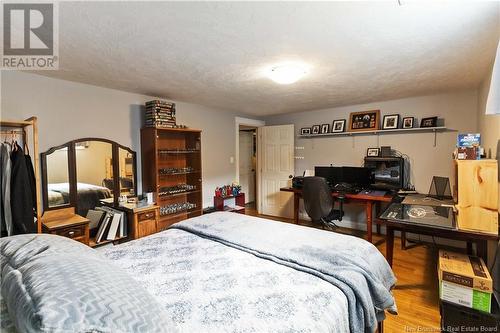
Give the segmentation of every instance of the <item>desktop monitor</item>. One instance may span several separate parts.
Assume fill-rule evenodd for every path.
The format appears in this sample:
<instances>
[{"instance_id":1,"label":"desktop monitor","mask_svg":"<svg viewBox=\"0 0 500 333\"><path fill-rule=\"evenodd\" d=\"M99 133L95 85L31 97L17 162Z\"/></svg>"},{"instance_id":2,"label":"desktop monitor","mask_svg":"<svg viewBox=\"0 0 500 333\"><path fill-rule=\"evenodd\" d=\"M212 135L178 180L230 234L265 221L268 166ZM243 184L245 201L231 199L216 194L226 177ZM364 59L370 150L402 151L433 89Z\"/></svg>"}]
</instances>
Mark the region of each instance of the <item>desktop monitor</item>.
<instances>
[{"instance_id":1,"label":"desktop monitor","mask_svg":"<svg viewBox=\"0 0 500 333\"><path fill-rule=\"evenodd\" d=\"M334 167L332 166L328 167L316 166L315 169L315 176L322 177L326 179L330 186L340 183L346 183L366 188L372 183L371 173L371 169L363 167Z\"/></svg>"},{"instance_id":2,"label":"desktop monitor","mask_svg":"<svg viewBox=\"0 0 500 333\"><path fill-rule=\"evenodd\" d=\"M406 185L404 181L404 159L400 157L365 157L365 167L370 168L373 176L373 180L371 187L376 189L395 190L403 189Z\"/></svg>"},{"instance_id":3,"label":"desktop monitor","mask_svg":"<svg viewBox=\"0 0 500 333\"><path fill-rule=\"evenodd\" d=\"M364 167L346 167L345 165L342 169L342 182L350 184L356 185L362 188L368 188L372 182L372 174L371 169Z\"/></svg>"},{"instance_id":4,"label":"desktop monitor","mask_svg":"<svg viewBox=\"0 0 500 333\"><path fill-rule=\"evenodd\" d=\"M338 183L342 181L342 168L340 167L326 166L316 166L315 169L315 176L325 178L330 186L333 186Z\"/></svg>"}]
</instances>

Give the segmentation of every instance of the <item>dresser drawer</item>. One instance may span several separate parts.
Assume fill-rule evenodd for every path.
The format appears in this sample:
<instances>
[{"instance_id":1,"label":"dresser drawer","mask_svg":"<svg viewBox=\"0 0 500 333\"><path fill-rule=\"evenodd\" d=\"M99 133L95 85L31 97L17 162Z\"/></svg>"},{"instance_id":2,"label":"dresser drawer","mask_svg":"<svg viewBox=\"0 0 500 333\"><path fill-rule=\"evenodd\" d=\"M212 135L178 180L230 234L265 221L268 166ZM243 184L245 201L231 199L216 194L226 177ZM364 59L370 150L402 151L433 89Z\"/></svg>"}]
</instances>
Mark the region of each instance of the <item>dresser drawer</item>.
<instances>
[{"instance_id":1,"label":"dresser drawer","mask_svg":"<svg viewBox=\"0 0 500 333\"><path fill-rule=\"evenodd\" d=\"M141 222L147 220L155 220L155 210L152 210L147 212L141 213L138 214L138 222Z\"/></svg>"},{"instance_id":2,"label":"dresser drawer","mask_svg":"<svg viewBox=\"0 0 500 333\"><path fill-rule=\"evenodd\" d=\"M72 238L72 239L85 236L85 232L86 226L84 225L80 225L82 226L74 226L66 228L56 230L54 233L61 236L65 237Z\"/></svg>"}]
</instances>

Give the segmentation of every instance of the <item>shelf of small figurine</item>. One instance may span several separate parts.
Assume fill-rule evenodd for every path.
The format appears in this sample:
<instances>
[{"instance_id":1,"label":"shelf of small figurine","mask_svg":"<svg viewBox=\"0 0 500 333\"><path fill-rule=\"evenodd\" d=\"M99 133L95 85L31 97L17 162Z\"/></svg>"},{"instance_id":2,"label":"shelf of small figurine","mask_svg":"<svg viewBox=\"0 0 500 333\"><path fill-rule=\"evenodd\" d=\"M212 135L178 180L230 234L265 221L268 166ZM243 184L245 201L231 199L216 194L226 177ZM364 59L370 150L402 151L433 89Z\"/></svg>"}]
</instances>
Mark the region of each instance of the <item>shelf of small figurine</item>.
<instances>
[{"instance_id":1,"label":"shelf of small figurine","mask_svg":"<svg viewBox=\"0 0 500 333\"><path fill-rule=\"evenodd\" d=\"M221 196L222 195L216 196L214 196L214 206L217 211L229 211L241 213L245 214L245 194L241 192L236 193L238 194L233 195ZM235 202L235 207L229 207L225 205L225 201L234 198Z\"/></svg>"}]
</instances>

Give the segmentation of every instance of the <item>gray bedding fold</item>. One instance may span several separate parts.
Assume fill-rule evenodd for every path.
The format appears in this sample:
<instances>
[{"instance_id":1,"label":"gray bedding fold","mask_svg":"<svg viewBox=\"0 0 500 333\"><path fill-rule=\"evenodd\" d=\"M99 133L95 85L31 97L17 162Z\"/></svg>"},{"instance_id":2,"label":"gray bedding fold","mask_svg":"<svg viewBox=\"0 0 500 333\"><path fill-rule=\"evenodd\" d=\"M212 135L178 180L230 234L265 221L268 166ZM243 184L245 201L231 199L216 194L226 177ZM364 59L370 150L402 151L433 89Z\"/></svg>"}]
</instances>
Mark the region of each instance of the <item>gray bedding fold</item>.
<instances>
[{"instance_id":1,"label":"gray bedding fold","mask_svg":"<svg viewBox=\"0 0 500 333\"><path fill-rule=\"evenodd\" d=\"M397 314L395 302L390 291L397 281L387 262L375 246L359 238L310 228L227 212L211 213L210 219L200 217L191 219L175 224L171 227L183 230L253 254L257 256L319 277L339 288L347 297L349 309L349 323L351 332L375 332L378 322L384 318L384 309Z\"/></svg>"}]
</instances>

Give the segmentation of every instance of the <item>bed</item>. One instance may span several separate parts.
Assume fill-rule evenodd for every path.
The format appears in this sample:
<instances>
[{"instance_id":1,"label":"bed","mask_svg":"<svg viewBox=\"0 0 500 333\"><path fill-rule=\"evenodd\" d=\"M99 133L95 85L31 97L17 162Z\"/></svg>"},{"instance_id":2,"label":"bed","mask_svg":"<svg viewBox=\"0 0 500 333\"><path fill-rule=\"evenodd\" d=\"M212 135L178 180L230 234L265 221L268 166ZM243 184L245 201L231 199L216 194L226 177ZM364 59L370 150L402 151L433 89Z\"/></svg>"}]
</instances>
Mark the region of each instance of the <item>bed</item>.
<instances>
[{"instance_id":1,"label":"bed","mask_svg":"<svg viewBox=\"0 0 500 333\"><path fill-rule=\"evenodd\" d=\"M372 244L355 237L228 212L217 212L177 223L168 230L137 240L88 252L88 256L97 256L106 262L107 267L113 267L129 276L152 297L172 326L163 331L203 332L375 332L378 322L384 319L386 309L395 314L397 310L391 292L396 280L385 259ZM12 323L8 317L0 322L3 329L12 328ZM8 247L3 244L0 248L4 257ZM2 281L3 300L8 296ZM6 310L5 302L1 300L0 309Z\"/></svg>"},{"instance_id":2,"label":"bed","mask_svg":"<svg viewBox=\"0 0 500 333\"><path fill-rule=\"evenodd\" d=\"M108 188L100 186L84 183L77 183L77 188L78 214L85 216L88 210L99 206L99 200L109 198L112 196L112 192ZM70 202L69 195L69 183L52 183L48 185L48 193L49 207L53 207Z\"/></svg>"}]
</instances>

